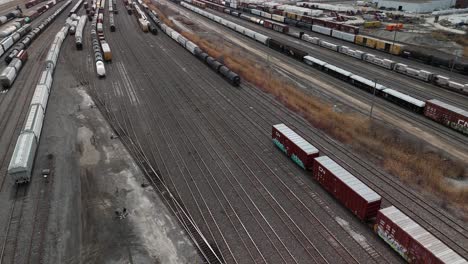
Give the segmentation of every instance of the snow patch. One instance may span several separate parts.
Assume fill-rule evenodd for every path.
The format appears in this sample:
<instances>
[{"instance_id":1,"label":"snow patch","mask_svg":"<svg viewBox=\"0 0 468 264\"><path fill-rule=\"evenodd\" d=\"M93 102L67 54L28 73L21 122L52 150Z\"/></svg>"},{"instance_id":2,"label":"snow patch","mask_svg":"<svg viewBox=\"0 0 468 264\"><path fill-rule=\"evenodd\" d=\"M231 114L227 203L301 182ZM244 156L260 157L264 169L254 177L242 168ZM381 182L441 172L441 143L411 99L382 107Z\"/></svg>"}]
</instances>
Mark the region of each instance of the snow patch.
<instances>
[{"instance_id":1,"label":"snow patch","mask_svg":"<svg viewBox=\"0 0 468 264\"><path fill-rule=\"evenodd\" d=\"M350 234L355 241L363 247L365 248L369 247L369 244L367 242L366 238L362 235L353 230L347 221L339 217L335 217L335 219L339 225L343 227L346 231L346 232Z\"/></svg>"}]
</instances>

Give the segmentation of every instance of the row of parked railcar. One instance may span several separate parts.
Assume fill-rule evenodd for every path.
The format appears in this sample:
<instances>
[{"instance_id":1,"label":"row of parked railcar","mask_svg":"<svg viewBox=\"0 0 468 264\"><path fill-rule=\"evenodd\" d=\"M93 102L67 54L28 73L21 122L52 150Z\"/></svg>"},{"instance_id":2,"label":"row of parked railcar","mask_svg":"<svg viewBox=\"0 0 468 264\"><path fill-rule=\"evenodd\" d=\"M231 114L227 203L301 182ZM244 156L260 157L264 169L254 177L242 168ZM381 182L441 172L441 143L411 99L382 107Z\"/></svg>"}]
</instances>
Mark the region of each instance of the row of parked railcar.
<instances>
[{"instance_id":1,"label":"row of parked railcar","mask_svg":"<svg viewBox=\"0 0 468 264\"><path fill-rule=\"evenodd\" d=\"M432 99L423 101L405 94L393 89L388 88L373 81L318 59L309 55L303 56L303 61L307 64L313 67L321 70L333 76L341 79L352 84L357 87L382 98L414 112L425 116L435 121L462 133L468 135L468 112L464 110L442 102L436 99ZM290 53L290 51L286 49L286 54Z\"/></svg>"},{"instance_id":2,"label":"row of parked railcar","mask_svg":"<svg viewBox=\"0 0 468 264\"><path fill-rule=\"evenodd\" d=\"M83 31L85 26L87 22L87 18L86 15L82 15L79 19L78 23L76 27L75 36L75 43L76 47L78 50L82 50L83 48Z\"/></svg>"},{"instance_id":3,"label":"row of parked railcar","mask_svg":"<svg viewBox=\"0 0 468 264\"><path fill-rule=\"evenodd\" d=\"M23 66L26 62L28 58L28 56L27 51L23 49L17 54L15 56L10 62L7 67L3 69L3 70L0 74L0 82L3 88L10 88L13 83L18 75Z\"/></svg>"},{"instance_id":4,"label":"row of parked railcar","mask_svg":"<svg viewBox=\"0 0 468 264\"><path fill-rule=\"evenodd\" d=\"M436 111L437 118L433 118L427 114L426 107L426 102L410 96L393 89L391 89L348 71L313 57L306 52L291 46L286 43L281 42L262 34L246 28L212 14L187 3L181 2L182 6L242 34L259 42L273 49L296 59L336 77L348 82L363 90L373 93L375 88L375 95L419 114L423 114L432 119L440 123L467 135L468 133L468 114L463 110L452 106L447 108L442 105L437 106L438 111ZM333 45L333 44L321 41L321 45Z\"/></svg>"},{"instance_id":5,"label":"row of parked railcar","mask_svg":"<svg viewBox=\"0 0 468 264\"><path fill-rule=\"evenodd\" d=\"M157 25L156 25L150 21L146 15L145 10L149 10L147 5L141 1L137 1L139 2L133 2L131 6L132 6L134 11L133 13L137 19L137 21L141 28L143 32L150 32L155 35L159 34L158 33L157 29Z\"/></svg>"},{"instance_id":6,"label":"row of parked railcar","mask_svg":"<svg viewBox=\"0 0 468 264\"><path fill-rule=\"evenodd\" d=\"M339 45L322 40L317 37L312 37L306 34L301 34L299 37L305 41L311 43L322 46L323 47L355 58L396 72L402 74L430 83L434 84L438 86L464 94L468 95L468 84L463 84L449 80L450 78L442 75L438 75L428 71L414 68L402 63L398 63L392 60L379 57L373 54L364 52L357 49L351 49L349 46Z\"/></svg>"},{"instance_id":7,"label":"row of parked railcar","mask_svg":"<svg viewBox=\"0 0 468 264\"><path fill-rule=\"evenodd\" d=\"M8 175L13 179L16 184L26 183L30 181L37 148L39 144L45 114L53 80L53 73L57 66L57 59L63 42L67 35L71 24L71 20L67 20L66 24L56 35L47 55L44 65L44 69L34 91L32 99L30 103L29 111L20 135L17 140L13 154L8 167ZM71 0L66 5L71 4Z\"/></svg>"},{"instance_id":8,"label":"row of parked railcar","mask_svg":"<svg viewBox=\"0 0 468 264\"><path fill-rule=\"evenodd\" d=\"M463 84L452 81L447 77L442 75L438 75L431 72L410 67L402 63L396 63L395 61L379 57L373 54L368 53L342 45L338 45L304 33L296 34L289 34L289 35L334 51L339 52L381 67L442 87L459 93L468 95L468 84ZM400 53L402 46L398 45L392 45L391 43L368 37L344 32L343 31L319 25L312 25L309 30L350 42L364 45L368 47L392 53ZM289 30L288 26L281 24L243 14L213 3L208 0L184 0L197 6L206 7L235 16L250 22L258 24L276 31L288 34ZM252 9L252 14L260 15ZM259 14L265 17L265 11ZM279 20L277 16L274 20Z\"/></svg>"},{"instance_id":9,"label":"row of parked railcar","mask_svg":"<svg viewBox=\"0 0 468 264\"><path fill-rule=\"evenodd\" d=\"M29 23L51 8L57 4L58 3L62 1L63 0L55 1L57 0L53 0L49 1L44 5L38 8L30 13L25 17L25 21L28 23Z\"/></svg>"},{"instance_id":10,"label":"row of parked railcar","mask_svg":"<svg viewBox=\"0 0 468 264\"><path fill-rule=\"evenodd\" d=\"M16 10L9 11L7 14L3 15L0 16L0 26L15 18L20 17L22 14L21 10L15 9Z\"/></svg>"},{"instance_id":11,"label":"row of parked railcar","mask_svg":"<svg viewBox=\"0 0 468 264\"><path fill-rule=\"evenodd\" d=\"M27 1L25 4L25 8L28 9L45 1L46 0L29 0L31 1Z\"/></svg>"},{"instance_id":12,"label":"row of parked railcar","mask_svg":"<svg viewBox=\"0 0 468 264\"><path fill-rule=\"evenodd\" d=\"M26 50L31 44L52 22L72 1L69 1L43 21L40 25L35 28L31 30L30 25L31 24L27 24L22 27L23 30L16 32L1 42L0 56L2 55L4 50L8 50L9 48L13 46L10 52L6 57L5 55L5 61L9 64L0 75L0 82L3 88L10 88L17 77L23 65L26 61L28 57ZM19 43L14 46L13 47L14 43L19 40L23 35L24 37Z\"/></svg>"},{"instance_id":13,"label":"row of parked railcar","mask_svg":"<svg viewBox=\"0 0 468 264\"><path fill-rule=\"evenodd\" d=\"M188 39L159 20L157 13L153 10L149 10L149 8L145 5L145 9L154 23L158 25L164 33L165 33L192 54L208 65L212 69L219 74L234 86L239 86L241 80L238 74L232 71L226 66L207 54L197 45Z\"/></svg>"},{"instance_id":14,"label":"row of parked railcar","mask_svg":"<svg viewBox=\"0 0 468 264\"><path fill-rule=\"evenodd\" d=\"M272 139L274 144L297 164L302 168L310 171L313 179L318 183L337 200L347 208L362 221L373 222L375 232L407 261L411 263L433 263L462 264L468 262L442 242L394 206L381 209L382 197L352 174L328 156L321 156L318 149L294 131L284 124L277 124L272 126Z\"/></svg>"},{"instance_id":15,"label":"row of parked railcar","mask_svg":"<svg viewBox=\"0 0 468 264\"><path fill-rule=\"evenodd\" d=\"M98 4L96 9L98 12L95 13L91 24L91 37L92 45L94 53L95 64L96 68L96 72L99 78L105 77L106 73L103 54L101 49L102 47L99 37L98 33L102 34L101 35L101 38L103 38L103 29L102 22L100 23L98 21L98 17L103 14L99 12L99 4ZM103 18L104 17L101 17L101 22ZM102 26L98 27L99 23L100 25ZM109 51L110 53L110 49L109 47Z\"/></svg>"},{"instance_id":16,"label":"row of parked railcar","mask_svg":"<svg viewBox=\"0 0 468 264\"><path fill-rule=\"evenodd\" d=\"M359 35L359 28L355 26L327 20L294 14L284 14L284 11L275 9L264 5L245 5L241 7L221 0L203 0L216 3L222 6L230 7L252 14L283 23L323 34L357 44L363 46L406 58L419 61L433 66L451 69L462 74L468 75L468 62L447 53L440 52L436 50L409 45L405 45L364 35ZM338 32L349 33L352 35L342 34ZM222 11L217 6L216 10Z\"/></svg>"},{"instance_id":17,"label":"row of parked railcar","mask_svg":"<svg viewBox=\"0 0 468 264\"><path fill-rule=\"evenodd\" d=\"M7 37L2 39L0 42L0 56L4 54L6 52L21 38L31 31L31 27L30 24L25 24L17 30L12 34L11 34Z\"/></svg>"},{"instance_id":18,"label":"row of parked railcar","mask_svg":"<svg viewBox=\"0 0 468 264\"><path fill-rule=\"evenodd\" d=\"M109 0L108 6L109 16L109 22L110 30L111 32L115 32L116 28L114 18L114 14L118 13L117 9L116 8L116 0Z\"/></svg>"}]
</instances>

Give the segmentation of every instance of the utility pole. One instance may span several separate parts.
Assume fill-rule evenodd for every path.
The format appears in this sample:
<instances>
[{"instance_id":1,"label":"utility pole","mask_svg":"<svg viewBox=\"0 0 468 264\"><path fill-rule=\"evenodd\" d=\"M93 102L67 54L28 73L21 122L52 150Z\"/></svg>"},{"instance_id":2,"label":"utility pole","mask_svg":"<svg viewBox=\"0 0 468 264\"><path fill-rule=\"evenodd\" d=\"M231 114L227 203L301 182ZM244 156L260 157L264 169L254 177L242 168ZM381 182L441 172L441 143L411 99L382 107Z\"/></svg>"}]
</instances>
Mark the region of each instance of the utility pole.
<instances>
[{"instance_id":1,"label":"utility pole","mask_svg":"<svg viewBox=\"0 0 468 264\"><path fill-rule=\"evenodd\" d=\"M372 100L371 103L370 114L370 118L372 118L373 110L375 99L376 89L377 83L377 79L375 79L374 87L373 92Z\"/></svg>"},{"instance_id":2,"label":"utility pole","mask_svg":"<svg viewBox=\"0 0 468 264\"><path fill-rule=\"evenodd\" d=\"M457 60L459 56L461 57L463 55L462 52L461 52L458 50L457 49L455 56L455 57L452 63L450 71L453 72L454 66L455 65Z\"/></svg>"},{"instance_id":3,"label":"utility pole","mask_svg":"<svg viewBox=\"0 0 468 264\"><path fill-rule=\"evenodd\" d=\"M394 47L396 39L396 35L398 30L398 27L395 27L393 39L392 48Z\"/></svg>"}]
</instances>

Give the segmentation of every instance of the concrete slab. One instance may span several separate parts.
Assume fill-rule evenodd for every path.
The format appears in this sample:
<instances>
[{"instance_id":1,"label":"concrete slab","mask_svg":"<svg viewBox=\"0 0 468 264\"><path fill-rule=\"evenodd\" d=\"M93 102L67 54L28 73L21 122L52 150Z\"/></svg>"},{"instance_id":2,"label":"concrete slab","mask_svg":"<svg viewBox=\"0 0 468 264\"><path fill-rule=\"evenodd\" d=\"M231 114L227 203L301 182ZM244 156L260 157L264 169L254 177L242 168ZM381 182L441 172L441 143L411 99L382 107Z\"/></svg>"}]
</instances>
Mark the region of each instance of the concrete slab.
<instances>
[{"instance_id":1,"label":"concrete slab","mask_svg":"<svg viewBox=\"0 0 468 264\"><path fill-rule=\"evenodd\" d=\"M46 116L46 120L38 156L44 156L50 153L56 157L54 183L54 193L51 207L50 220L45 244L44 263L202 263L190 241L152 187L141 188L141 183L145 182L144 176L119 140L109 138L113 132L83 87L71 85L76 82L71 75L60 73L60 68L55 76L61 76L55 80ZM128 214L122 219L116 216L116 210L121 212L125 207ZM42 167L40 160L36 167Z\"/></svg>"}]
</instances>

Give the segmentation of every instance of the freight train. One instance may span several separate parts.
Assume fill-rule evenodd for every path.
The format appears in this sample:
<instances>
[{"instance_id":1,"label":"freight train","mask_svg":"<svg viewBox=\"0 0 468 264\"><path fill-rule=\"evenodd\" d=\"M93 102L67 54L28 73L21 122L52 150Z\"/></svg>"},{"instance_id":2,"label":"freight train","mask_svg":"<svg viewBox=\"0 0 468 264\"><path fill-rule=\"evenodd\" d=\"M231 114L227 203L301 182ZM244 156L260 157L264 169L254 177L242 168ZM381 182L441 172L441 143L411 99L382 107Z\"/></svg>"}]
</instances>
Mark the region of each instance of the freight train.
<instances>
[{"instance_id":1,"label":"freight train","mask_svg":"<svg viewBox=\"0 0 468 264\"><path fill-rule=\"evenodd\" d=\"M28 183L30 181L36 153L39 143L48 100L52 86L54 69L56 68L58 56L63 42L67 35L72 22L68 19L65 25L55 36L53 43L49 49L41 76L35 88L33 96L30 105L27 117L16 143L13 154L8 167L8 176L12 178L16 184ZM62 10L57 10L58 14L73 1L70 0L62 6Z\"/></svg>"},{"instance_id":2,"label":"freight train","mask_svg":"<svg viewBox=\"0 0 468 264\"><path fill-rule=\"evenodd\" d=\"M31 30L30 28L30 24L26 24L16 32L7 38L6 38L0 42L0 56L5 52L11 47L13 48L8 55L9 56L5 56L5 61L11 65L4 70L0 75L0 79L1 85L5 88L11 87L19 72L23 63L27 60L27 54L26 49L30 46L34 39L38 37L63 10L70 5L72 1L68 1L51 15L43 21L40 25L35 28ZM16 41L23 36L25 37L17 44L13 46ZM48 4L52 5L52 3L57 3L54 1L50 1ZM21 67L19 62L15 59L19 59L21 62ZM13 60L15 60L14 64L11 64ZM50 7L48 7L44 10L46 10Z\"/></svg>"},{"instance_id":3,"label":"freight train","mask_svg":"<svg viewBox=\"0 0 468 264\"><path fill-rule=\"evenodd\" d=\"M443 103L432 107L437 107L438 111L433 112L435 117L428 116L429 111L426 110L426 102L405 94L393 89L388 88L373 81L313 57L306 52L274 39L262 34L246 28L212 14L187 3L181 2L182 6L240 33L265 45L272 49L303 62L308 65L323 71L335 77L350 83L359 88L416 113L425 115L433 120L462 133L468 135L468 112L452 106L447 107ZM331 47L334 44L322 42L323 46L327 45Z\"/></svg>"},{"instance_id":4,"label":"freight train","mask_svg":"<svg viewBox=\"0 0 468 264\"><path fill-rule=\"evenodd\" d=\"M199 7L207 7L245 20L274 30L305 41L355 58L417 79L463 94L468 95L468 84L463 84L452 81L447 77L423 70L412 68L402 63L397 63L392 60L381 58L372 54L368 53L342 45L338 45L321 39L317 37L312 37L302 32L300 34L294 33L289 33L289 26L267 20L256 18L230 9L215 3L205 0L184 0L187 2ZM329 36L349 42L358 44L390 53L399 53L404 49L403 57L407 56L408 52L407 48L412 50L410 46L393 45L390 43L366 36L349 33L350 29L334 26L328 23L317 23L311 26L311 31ZM253 14L278 21L284 21L285 17L277 15L271 15L265 12L251 9L248 10ZM464 72L463 64L453 65L453 67ZM441 62L442 55L437 55L437 61ZM435 52L431 58L436 58ZM450 66L448 63L444 66Z\"/></svg>"},{"instance_id":5,"label":"freight train","mask_svg":"<svg viewBox=\"0 0 468 264\"><path fill-rule=\"evenodd\" d=\"M455 56L432 49L400 44L364 35L359 35L359 27L338 22L291 13L266 6L250 4L242 7L235 5L230 7L237 9L235 11L228 8L232 3L228 3L221 0L195 0L199 2L205 3L207 7L222 12L228 13L233 12L242 18L246 15L237 11L239 10L243 12L279 22L336 38L356 44L406 58L419 61L433 66L451 69L464 75L468 75L468 62L465 60L457 59ZM338 32L348 33L343 35Z\"/></svg>"},{"instance_id":6,"label":"freight train","mask_svg":"<svg viewBox=\"0 0 468 264\"><path fill-rule=\"evenodd\" d=\"M381 209L382 197L369 187L328 156L319 156L319 150L298 134L284 124L277 124L272 126L272 141L276 146L302 168L311 172L312 178L337 200L362 221L373 223L374 231L409 263L433 263L462 264L468 262L454 251L394 206L391 206Z\"/></svg>"},{"instance_id":7,"label":"freight train","mask_svg":"<svg viewBox=\"0 0 468 264\"><path fill-rule=\"evenodd\" d=\"M22 12L19 10L13 10L4 15L0 16L0 25L2 25L13 19L22 15Z\"/></svg>"},{"instance_id":8,"label":"freight train","mask_svg":"<svg viewBox=\"0 0 468 264\"><path fill-rule=\"evenodd\" d=\"M159 19L157 14L154 10L150 10L146 5L144 7L146 12L152 21L161 28L161 30L178 43L193 55L205 63L213 70L224 78L232 85L236 87L240 85L241 80L238 74L232 71L225 65L216 60L203 51L200 47L191 41L186 38L182 35L165 24Z\"/></svg>"}]
</instances>

